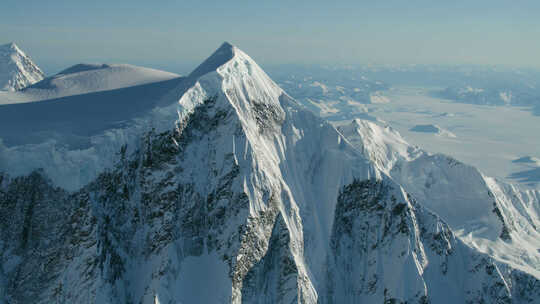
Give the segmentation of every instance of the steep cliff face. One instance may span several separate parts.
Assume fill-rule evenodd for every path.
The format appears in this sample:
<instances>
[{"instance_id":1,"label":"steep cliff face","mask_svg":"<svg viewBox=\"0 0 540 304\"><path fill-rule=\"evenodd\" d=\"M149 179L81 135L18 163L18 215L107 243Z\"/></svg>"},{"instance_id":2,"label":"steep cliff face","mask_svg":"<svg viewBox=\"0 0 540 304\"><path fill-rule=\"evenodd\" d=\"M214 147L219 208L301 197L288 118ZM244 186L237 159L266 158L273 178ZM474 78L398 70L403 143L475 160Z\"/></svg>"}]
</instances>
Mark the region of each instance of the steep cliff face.
<instances>
[{"instance_id":1,"label":"steep cliff face","mask_svg":"<svg viewBox=\"0 0 540 304\"><path fill-rule=\"evenodd\" d=\"M538 302L538 280L463 244L443 221L416 202L386 174L392 166L381 167L331 125L307 112L270 80L251 58L233 46L225 44L166 96L150 114L124 123L124 129L107 130L107 138L92 139L94 146L83 152L66 148L56 150L55 159L70 159L82 167L103 159L103 169L84 174L89 181L78 188L61 176L62 171L50 165L29 174L13 174L4 171L0 177L0 213L1 219L0 296L8 303L354 303L361 301L414 301L435 303L439 300ZM67 166L63 174L77 175L75 166ZM44 148L31 146L26 151L42 152ZM151 124L153 128L142 128L141 124Z\"/></svg>"},{"instance_id":2,"label":"steep cliff face","mask_svg":"<svg viewBox=\"0 0 540 304\"><path fill-rule=\"evenodd\" d=\"M344 187L338 198L329 258L328 303L370 303L374 302L395 303L514 303L536 301L539 295L538 280L497 262L467 246L455 236L449 227L436 216L421 206L405 191L389 182L367 180L357 181Z\"/></svg>"},{"instance_id":3,"label":"steep cliff face","mask_svg":"<svg viewBox=\"0 0 540 304\"><path fill-rule=\"evenodd\" d=\"M262 180L252 194L257 196L260 210L250 213L250 207L256 208L243 188L244 177L249 176L249 168L240 166L233 153L217 153L218 143L227 128L237 126L230 112L220 109L215 98L205 100L172 131L157 134L149 132L132 154L126 156L126 149L119 150L119 160L115 167L99 175L96 180L75 193L69 193L55 188L42 176L43 172L36 172L27 177L4 181L1 203L6 218L12 218L3 231L8 231L10 226L23 227L9 235L3 235L4 252L13 254L22 253L9 269L4 268L3 275L8 287L6 293L11 301L23 303L31 300L47 303L51 301L121 303L149 303L157 298L164 303L174 300L189 302L212 302L241 297L241 290L245 275L265 254L278 212L279 188L271 186ZM217 281L216 294L209 296L203 290L209 286L204 282L209 277ZM201 286L195 286L200 292L188 289L192 275L201 277ZM54 216L55 222L43 221L39 216ZM28 293L28 286L35 286L35 293ZM46 270L35 266L51 264ZM27 282L20 277L27 272ZM50 250L50 257L41 254Z\"/></svg>"}]
</instances>

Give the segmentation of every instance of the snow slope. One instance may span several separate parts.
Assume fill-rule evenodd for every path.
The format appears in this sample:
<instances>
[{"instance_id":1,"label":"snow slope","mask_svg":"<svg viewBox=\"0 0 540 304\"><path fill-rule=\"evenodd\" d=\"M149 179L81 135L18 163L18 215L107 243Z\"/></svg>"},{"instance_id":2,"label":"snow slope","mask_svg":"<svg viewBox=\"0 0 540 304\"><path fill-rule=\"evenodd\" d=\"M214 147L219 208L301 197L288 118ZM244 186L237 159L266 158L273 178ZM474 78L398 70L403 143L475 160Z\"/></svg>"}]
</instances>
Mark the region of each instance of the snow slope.
<instances>
[{"instance_id":1,"label":"snow slope","mask_svg":"<svg viewBox=\"0 0 540 304\"><path fill-rule=\"evenodd\" d=\"M119 89L59 98L32 103L14 104L0 106L0 168L14 175L27 174L37 168L44 168L49 176L61 186L71 190L76 190L93 179L106 168L112 165L120 148L140 134L153 128L170 127L170 120L175 121L176 109L165 112L169 120L165 122L154 118L164 116L158 107L161 98L183 82L184 78L176 78L171 80Z\"/></svg>"},{"instance_id":2,"label":"snow slope","mask_svg":"<svg viewBox=\"0 0 540 304\"><path fill-rule=\"evenodd\" d=\"M13 91L20 90L41 80L44 78L44 74L35 63L33 63L31 59L13 43L2 45L0 45L0 91Z\"/></svg>"},{"instance_id":3,"label":"snow slope","mask_svg":"<svg viewBox=\"0 0 540 304\"><path fill-rule=\"evenodd\" d=\"M125 64L78 64L67 69L53 76L44 79L18 92L0 95L0 104L20 103L53 99L69 96L105 91L169 80L180 77L179 75L163 71L142 67Z\"/></svg>"},{"instance_id":4,"label":"snow slope","mask_svg":"<svg viewBox=\"0 0 540 304\"><path fill-rule=\"evenodd\" d=\"M452 225L429 210L442 203L434 193L414 198L416 189L388 175L400 165L424 157L422 152L410 147L396 134L359 120L346 134L309 112L274 83L250 57L226 42L186 78L182 79L156 102L124 123L89 135L91 145L85 148L65 146L63 137L45 144L17 144L3 151L0 174L0 283L0 295L9 303L39 303L62 302L85 303L167 303L190 302L227 303L357 303L361 301L438 303L487 302L539 303L540 283L536 277L478 251L455 236ZM481 235L497 238L505 224L481 207L471 206L481 220L466 218L465 222L492 224L493 231ZM23 164L33 158L47 158L47 149L53 149L53 163L43 162L43 169L31 172L13 172L12 163ZM520 219L519 199L496 203L513 213L500 212L502 217ZM361 124L370 127L363 140L352 136ZM98 171L82 172L81 168L98 164ZM511 237L521 236L517 230L508 230ZM530 201L526 208L533 210L538 202ZM205 289L196 283L206 281ZM78 184L70 181L79 177Z\"/></svg>"}]
</instances>

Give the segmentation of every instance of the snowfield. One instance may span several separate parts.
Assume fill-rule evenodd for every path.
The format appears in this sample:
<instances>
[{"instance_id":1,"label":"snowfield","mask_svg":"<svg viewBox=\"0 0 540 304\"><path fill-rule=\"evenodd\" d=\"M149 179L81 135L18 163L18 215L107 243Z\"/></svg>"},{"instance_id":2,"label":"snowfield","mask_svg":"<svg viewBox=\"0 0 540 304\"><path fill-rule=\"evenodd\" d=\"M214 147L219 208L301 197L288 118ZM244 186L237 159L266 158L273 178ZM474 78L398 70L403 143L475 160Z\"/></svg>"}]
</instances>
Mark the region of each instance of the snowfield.
<instances>
[{"instance_id":1,"label":"snowfield","mask_svg":"<svg viewBox=\"0 0 540 304\"><path fill-rule=\"evenodd\" d=\"M187 77L36 102L0 106L0 119L3 142L0 146L0 298L9 303L355 303L374 302L397 303L540 303L540 191L521 189L485 176L478 169L441 154L432 154L407 143L396 130L379 120L352 120L337 127L312 113L278 86L247 54L226 42ZM79 83L93 83L91 75L102 67L78 67L74 74L87 73Z\"/></svg>"},{"instance_id":2,"label":"snowfield","mask_svg":"<svg viewBox=\"0 0 540 304\"><path fill-rule=\"evenodd\" d=\"M53 76L44 79L27 87L20 91L7 94L0 95L0 104L22 103L36 101L55 99L68 96L79 95L111 90L169 80L180 77L176 74L153 69L125 64L78 64L67 69Z\"/></svg>"},{"instance_id":3,"label":"snowfield","mask_svg":"<svg viewBox=\"0 0 540 304\"><path fill-rule=\"evenodd\" d=\"M423 125L416 125L411 128L410 127L410 131L417 132L430 133L435 134L440 136L455 137L457 137L455 135L447 130L444 129L437 125L431 124L427 124Z\"/></svg>"}]
</instances>

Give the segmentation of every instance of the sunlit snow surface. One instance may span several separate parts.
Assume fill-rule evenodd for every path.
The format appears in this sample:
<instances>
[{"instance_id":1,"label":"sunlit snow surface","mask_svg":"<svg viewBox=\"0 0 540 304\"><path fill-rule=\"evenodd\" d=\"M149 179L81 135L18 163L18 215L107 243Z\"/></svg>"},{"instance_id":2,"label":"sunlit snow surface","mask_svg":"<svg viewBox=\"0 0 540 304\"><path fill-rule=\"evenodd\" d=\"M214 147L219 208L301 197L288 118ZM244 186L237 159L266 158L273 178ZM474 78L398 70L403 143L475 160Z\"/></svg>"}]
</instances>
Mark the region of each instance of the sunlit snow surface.
<instances>
[{"instance_id":1,"label":"sunlit snow surface","mask_svg":"<svg viewBox=\"0 0 540 304\"><path fill-rule=\"evenodd\" d=\"M527 187L540 187L540 170L537 162L512 162L517 159L526 156L536 158L540 157L540 117L532 114L528 109L516 107L476 105L457 103L429 96L428 92L430 88L398 87L384 92L391 102L385 104L365 105L368 109L369 114L385 121L399 132L409 143L417 145L428 151L448 154L463 162L476 166L485 174L512 183L517 183ZM418 125L439 125L457 137L443 136L437 136L433 133L417 132L411 129Z\"/></svg>"},{"instance_id":2,"label":"sunlit snow surface","mask_svg":"<svg viewBox=\"0 0 540 304\"><path fill-rule=\"evenodd\" d=\"M21 50L13 43L2 45L0 45L0 104L2 103L2 99L6 91L11 92L22 89L43 79L44 74L34 62Z\"/></svg>"},{"instance_id":3,"label":"sunlit snow surface","mask_svg":"<svg viewBox=\"0 0 540 304\"><path fill-rule=\"evenodd\" d=\"M55 99L65 97L117 89L169 80L180 76L173 73L148 68L125 64L77 64L53 76L48 77L20 91L14 92L0 92L0 105L5 104L23 103Z\"/></svg>"}]
</instances>

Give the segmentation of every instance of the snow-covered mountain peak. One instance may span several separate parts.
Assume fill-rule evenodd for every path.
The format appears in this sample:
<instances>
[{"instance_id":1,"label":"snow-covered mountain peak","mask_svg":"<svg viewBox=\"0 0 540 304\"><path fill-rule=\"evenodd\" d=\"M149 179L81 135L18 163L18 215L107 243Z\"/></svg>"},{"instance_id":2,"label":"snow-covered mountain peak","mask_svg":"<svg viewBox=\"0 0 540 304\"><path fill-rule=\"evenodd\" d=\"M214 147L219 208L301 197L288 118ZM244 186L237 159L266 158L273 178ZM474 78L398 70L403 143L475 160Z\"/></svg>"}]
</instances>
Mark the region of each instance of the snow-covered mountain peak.
<instances>
[{"instance_id":1,"label":"snow-covered mountain peak","mask_svg":"<svg viewBox=\"0 0 540 304\"><path fill-rule=\"evenodd\" d=\"M0 90L14 91L22 89L30 85L43 79L44 73L39 68L15 43L11 42L11 43L0 45Z\"/></svg>"},{"instance_id":2,"label":"snow-covered mountain peak","mask_svg":"<svg viewBox=\"0 0 540 304\"><path fill-rule=\"evenodd\" d=\"M258 88L265 91L271 91L275 93L279 96L284 92L260 67L251 57L241 50L225 41L220 47L201 64L188 76L193 80L197 80L207 74L217 72L226 83L231 81L233 77L237 80L246 81L246 85L254 89Z\"/></svg>"},{"instance_id":3,"label":"snow-covered mountain peak","mask_svg":"<svg viewBox=\"0 0 540 304\"><path fill-rule=\"evenodd\" d=\"M216 70L216 69L232 59L235 55L237 48L225 41L217 50L195 69L189 76L196 79L208 73Z\"/></svg>"},{"instance_id":4,"label":"snow-covered mountain peak","mask_svg":"<svg viewBox=\"0 0 540 304\"><path fill-rule=\"evenodd\" d=\"M8 49L17 52L22 53L24 54L13 41L9 43L2 45L0 45L0 49Z\"/></svg>"},{"instance_id":5,"label":"snow-covered mountain peak","mask_svg":"<svg viewBox=\"0 0 540 304\"><path fill-rule=\"evenodd\" d=\"M291 99L284 92L257 64L251 57L236 47L225 42L209 57L188 76L189 89L181 96L179 103L183 110L192 111L195 106L214 96L219 108L226 111L232 106L239 120L247 133L255 132L253 136L259 131L263 130L267 131L273 129L278 130L285 117L282 101ZM187 85L182 83L176 92L180 91Z\"/></svg>"},{"instance_id":6,"label":"snow-covered mountain peak","mask_svg":"<svg viewBox=\"0 0 540 304\"><path fill-rule=\"evenodd\" d=\"M388 173L398 160L410 160L418 156L421 152L416 148L408 144L397 131L387 125L378 124L370 121L359 119L355 119L348 125L339 126L338 129L341 134L364 154L364 156L372 161L383 171Z\"/></svg>"}]
</instances>

